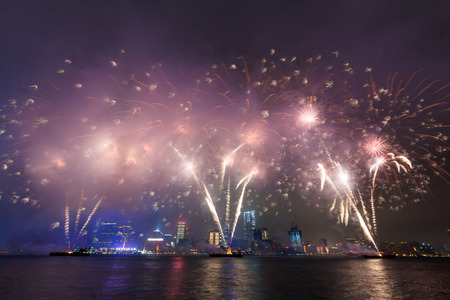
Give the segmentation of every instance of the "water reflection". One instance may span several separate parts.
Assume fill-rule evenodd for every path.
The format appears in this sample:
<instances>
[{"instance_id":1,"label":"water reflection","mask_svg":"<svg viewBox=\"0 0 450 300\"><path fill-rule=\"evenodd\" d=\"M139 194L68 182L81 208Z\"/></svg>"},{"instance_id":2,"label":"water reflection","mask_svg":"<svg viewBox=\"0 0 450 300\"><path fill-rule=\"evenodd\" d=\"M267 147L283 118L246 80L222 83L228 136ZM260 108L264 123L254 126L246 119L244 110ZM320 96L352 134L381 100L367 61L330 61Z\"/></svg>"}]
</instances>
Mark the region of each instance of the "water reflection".
<instances>
[{"instance_id":1,"label":"water reflection","mask_svg":"<svg viewBox=\"0 0 450 300\"><path fill-rule=\"evenodd\" d=\"M202 268L204 271L199 278L199 283L203 292L203 296L213 298L248 298L257 298L261 296L260 289L254 289L255 281L258 277L256 273L258 269L257 266L252 266L252 260L240 258L207 258L202 260Z\"/></svg>"},{"instance_id":2,"label":"water reflection","mask_svg":"<svg viewBox=\"0 0 450 300\"><path fill-rule=\"evenodd\" d=\"M127 272L126 267L124 264L124 260L119 259L115 259L110 261L110 265L108 266L109 272L109 276L105 279L102 294L107 295L113 295L118 293L122 290L127 289L129 282L127 282Z\"/></svg>"},{"instance_id":3,"label":"water reflection","mask_svg":"<svg viewBox=\"0 0 450 300\"><path fill-rule=\"evenodd\" d=\"M202 275L199 279L199 283L204 294L213 297L218 297L222 296L221 293L221 289L222 289L220 280L222 279L222 275L224 271L222 267L223 259L219 258L218 259L202 260L203 265L202 268L204 271Z\"/></svg>"},{"instance_id":4,"label":"water reflection","mask_svg":"<svg viewBox=\"0 0 450 300\"><path fill-rule=\"evenodd\" d=\"M387 270L386 265L386 261L382 259L373 259L365 261L364 265L364 269L361 275L357 280L357 285L354 287L360 290L367 290L368 296L375 299L393 299L395 294L394 287L395 278L391 278L391 273Z\"/></svg>"},{"instance_id":5,"label":"water reflection","mask_svg":"<svg viewBox=\"0 0 450 300\"><path fill-rule=\"evenodd\" d=\"M186 257L172 257L171 262L168 273L168 282L166 286L166 289L164 294L168 296L167 299L175 299L179 297L184 294L183 288L183 284L185 275L185 267L184 269Z\"/></svg>"},{"instance_id":6,"label":"water reflection","mask_svg":"<svg viewBox=\"0 0 450 300\"><path fill-rule=\"evenodd\" d=\"M271 257L220 258L210 258L205 256L193 257L159 257L94 257L90 258L58 257L28 258L24 257L0 258L0 274L3 284L0 283L0 299L223 299L418 299L450 299L450 287L449 259L408 259L380 260L333 258Z\"/></svg>"}]
</instances>

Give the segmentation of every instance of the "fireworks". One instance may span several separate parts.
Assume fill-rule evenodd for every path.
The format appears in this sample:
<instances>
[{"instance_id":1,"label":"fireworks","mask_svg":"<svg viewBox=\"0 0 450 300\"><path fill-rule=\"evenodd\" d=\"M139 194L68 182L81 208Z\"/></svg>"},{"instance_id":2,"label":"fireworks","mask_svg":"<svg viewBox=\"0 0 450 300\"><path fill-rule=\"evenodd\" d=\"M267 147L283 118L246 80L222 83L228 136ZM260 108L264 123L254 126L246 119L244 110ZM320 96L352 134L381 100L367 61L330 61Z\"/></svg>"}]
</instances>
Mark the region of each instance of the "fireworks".
<instances>
[{"instance_id":1,"label":"fireworks","mask_svg":"<svg viewBox=\"0 0 450 300\"><path fill-rule=\"evenodd\" d=\"M303 107L299 113L299 120L302 124L310 127L317 123L319 119L319 113L316 109L316 108L311 105L305 105L307 106Z\"/></svg>"},{"instance_id":2,"label":"fireworks","mask_svg":"<svg viewBox=\"0 0 450 300\"><path fill-rule=\"evenodd\" d=\"M370 156L373 157L379 157L384 155L388 148L388 146L385 141L378 137L377 137L370 139L366 140L365 149Z\"/></svg>"},{"instance_id":3,"label":"fireworks","mask_svg":"<svg viewBox=\"0 0 450 300\"><path fill-rule=\"evenodd\" d=\"M272 49L267 56L255 63L241 57L231 63L211 66L209 70L180 72L160 64L142 65L132 72L133 64L125 53L87 70L77 69L77 64L69 59L63 61L51 80L30 84L27 93L2 106L0 137L4 146L0 161L3 197L11 202L37 206L51 202L65 212L65 238L69 241L70 209L78 207L75 216L75 235L80 239L94 213L103 205L116 206L129 211L176 211L178 215L198 214L205 204L217 226L231 229L231 240L242 208L251 206L263 214L284 209L290 212L293 201L309 201L338 214L339 221L348 224L353 211L367 236L376 233L376 209L381 207L396 210L409 201L419 200L429 193L430 177L435 174L448 183L449 177L446 167L448 104L448 85L428 79L416 80L418 73L405 80L399 80L396 74L389 77L386 86L378 86L365 71L355 70L335 52L328 55L305 58L278 56ZM50 228L55 229L60 225L55 222ZM371 206L370 214L365 208L366 204ZM82 218L86 223L79 229ZM62 205L60 199L68 199Z\"/></svg>"}]
</instances>

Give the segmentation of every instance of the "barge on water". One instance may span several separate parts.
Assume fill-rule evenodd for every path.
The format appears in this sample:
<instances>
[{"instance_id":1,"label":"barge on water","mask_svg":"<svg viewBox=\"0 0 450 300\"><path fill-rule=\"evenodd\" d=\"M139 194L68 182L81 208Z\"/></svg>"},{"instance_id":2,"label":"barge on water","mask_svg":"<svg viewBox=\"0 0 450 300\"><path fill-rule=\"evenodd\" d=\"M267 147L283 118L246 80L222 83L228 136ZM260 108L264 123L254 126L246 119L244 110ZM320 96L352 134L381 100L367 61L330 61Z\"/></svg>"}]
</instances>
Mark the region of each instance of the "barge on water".
<instances>
[{"instance_id":1,"label":"barge on water","mask_svg":"<svg viewBox=\"0 0 450 300\"><path fill-rule=\"evenodd\" d=\"M81 249L77 251L59 251L51 252L50 251L49 256L88 256L91 254L85 250L87 249Z\"/></svg>"}]
</instances>

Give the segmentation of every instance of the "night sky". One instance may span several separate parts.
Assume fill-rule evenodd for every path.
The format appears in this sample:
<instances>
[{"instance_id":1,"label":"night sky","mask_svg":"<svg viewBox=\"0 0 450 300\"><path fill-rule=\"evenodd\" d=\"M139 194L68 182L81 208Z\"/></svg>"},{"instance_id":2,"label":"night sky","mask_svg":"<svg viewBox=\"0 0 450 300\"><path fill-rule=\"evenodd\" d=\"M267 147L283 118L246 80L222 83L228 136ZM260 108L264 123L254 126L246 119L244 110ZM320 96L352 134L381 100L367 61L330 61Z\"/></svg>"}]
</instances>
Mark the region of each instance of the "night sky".
<instances>
[{"instance_id":1,"label":"night sky","mask_svg":"<svg viewBox=\"0 0 450 300\"><path fill-rule=\"evenodd\" d=\"M233 62L239 56L244 56L248 62L257 62L274 48L280 56L297 56L300 60L337 51L358 71L371 66L373 79L384 84L388 75L398 72L400 78L407 78L416 71L421 70L417 77L442 79L441 87L449 82L450 51L449 36L450 5L448 1L1 1L0 9L0 103L6 106L11 98L25 98L30 86L38 82L43 85L52 81L55 72L67 57L77 66L78 73L96 82L100 67L119 56L120 49L126 50L127 67L137 70L160 62L175 73L173 81L178 86L192 83L191 74L197 75L212 65ZM9 175L2 175L0 188L4 194L0 202L0 250L15 248L46 250L50 246L64 246L64 205L62 184L54 190L32 192L39 200L39 208L22 202L12 203L6 194L16 189L22 189L28 175L25 171L17 181L6 179ZM440 245L449 243L450 209L448 177L431 176L430 189L434 196L428 194L418 204L408 200L398 211L377 208L379 240L429 241ZM291 207L280 205L257 219L257 227L268 227L271 235L276 239L286 243L291 222L295 220L305 239L317 244L320 238L327 238L330 243L341 241L349 236L364 237L358 225L352 222L346 227L336 222L336 217L325 208L292 196ZM128 223L145 235L167 218L172 223L165 228L173 234L180 211L143 209L137 203L134 212L123 213L123 206L114 202L108 204L102 203L92 220L100 216L102 220ZM198 210L196 215L185 213L183 218L192 219L191 233L200 240L211 221L210 213L201 199L197 205L186 205L186 210ZM11 153L11 145L4 135L0 136L0 153ZM49 137L36 132L39 148L46 144ZM136 194L128 195L121 190L116 192L125 199L140 196ZM52 231L49 224L60 222L61 226ZM58 136L57 126L48 134ZM2 126L7 126L8 118L1 118ZM447 113L439 117L448 122L448 104ZM31 160L42 158L37 154L29 156ZM439 131L449 136L449 130L444 128ZM130 199L130 206L134 205L136 200ZM107 84L101 81L102 88L107 88ZM96 119L104 116L96 112ZM65 110L77 109L75 105ZM448 163L443 168L448 172ZM83 212L84 221L88 212ZM109 184L106 178L102 184ZM29 146L30 152L36 148Z\"/></svg>"}]
</instances>

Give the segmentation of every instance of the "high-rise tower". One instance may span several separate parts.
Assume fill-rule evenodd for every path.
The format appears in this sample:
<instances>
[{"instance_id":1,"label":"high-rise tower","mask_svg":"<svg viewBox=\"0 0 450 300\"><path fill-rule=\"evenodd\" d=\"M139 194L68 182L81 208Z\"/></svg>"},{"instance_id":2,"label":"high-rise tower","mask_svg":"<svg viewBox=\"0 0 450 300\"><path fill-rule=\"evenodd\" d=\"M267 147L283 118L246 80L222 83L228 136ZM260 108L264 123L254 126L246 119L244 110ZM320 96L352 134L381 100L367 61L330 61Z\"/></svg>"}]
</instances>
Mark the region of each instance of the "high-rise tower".
<instances>
[{"instance_id":1,"label":"high-rise tower","mask_svg":"<svg viewBox=\"0 0 450 300\"><path fill-rule=\"evenodd\" d=\"M209 233L209 237L208 241L210 245L217 246L219 246L221 241L220 232L220 231L216 229L214 230L210 230Z\"/></svg>"},{"instance_id":2,"label":"high-rise tower","mask_svg":"<svg viewBox=\"0 0 450 300\"><path fill-rule=\"evenodd\" d=\"M302 234L300 230L299 231L297 225L292 224L291 230L287 233L289 233L290 243L292 248L296 251L301 252L302 250Z\"/></svg>"},{"instance_id":3,"label":"high-rise tower","mask_svg":"<svg viewBox=\"0 0 450 300\"><path fill-rule=\"evenodd\" d=\"M103 249L113 248L116 235L117 235L117 224L115 223L108 223L102 222L100 228L100 234L98 237L98 248Z\"/></svg>"},{"instance_id":4,"label":"high-rise tower","mask_svg":"<svg viewBox=\"0 0 450 300\"><path fill-rule=\"evenodd\" d=\"M181 241L179 240L184 240L186 237L186 223L184 221L180 221L179 223L178 221L176 235L177 242Z\"/></svg>"},{"instance_id":5,"label":"high-rise tower","mask_svg":"<svg viewBox=\"0 0 450 300\"><path fill-rule=\"evenodd\" d=\"M135 239L135 235L132 227L130 226L117 226L116 229L117 231L115 239L114 244L115 247L121 249L130 248L134 248L136 247L134 239Z\"/></svg>"},{"instance_id":6,"label":"high-rise tower","mask_svg":"<svg viewBox=\"0 0 450 300\"><path fill-rule=\"evenodd\" d=\"M266 228L261 228L262 240L269 240L269 238L268 229Z\"/></svg>"},{"instance_id":7,"label":"high-rise tower","mask_svg":"<svg viewBox=\"0 0 450 300\"><path fill-rule=\"evenodd\" d=\"M248 211L244 212L244 237L248 242L249 247L250 243L254 242L254 232L256 227L255 218L255 210L250 210L252 211Z\"/></svg>"}]
</instances>

